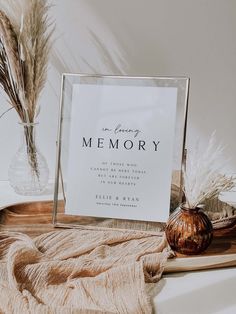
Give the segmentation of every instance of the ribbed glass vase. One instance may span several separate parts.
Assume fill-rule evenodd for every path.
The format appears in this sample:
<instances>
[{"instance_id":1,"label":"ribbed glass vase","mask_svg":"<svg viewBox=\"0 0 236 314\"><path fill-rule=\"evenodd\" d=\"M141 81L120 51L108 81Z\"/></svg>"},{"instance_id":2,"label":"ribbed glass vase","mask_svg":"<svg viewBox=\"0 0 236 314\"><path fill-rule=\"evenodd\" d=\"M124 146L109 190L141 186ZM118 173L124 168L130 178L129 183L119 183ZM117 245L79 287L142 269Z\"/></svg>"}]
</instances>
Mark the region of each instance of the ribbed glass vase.
<instances>
[{"instance_id":1,"label":"ribbed glass vase","mask_svg":"<svg viewBox=\"0 0 236 314\"><path fill-rule=\"evenodd\" d=\"M202 209L197 207L193 209L186 208L185 205L181 205L170 216L166 226L166 234L167 240L170 246L173 250L182 254L190 255L195 254L199 254L208 248L212 240L213 230L212 223L208 217L202 210Z\"/></svg>"},{"instance_id":2,"label":"ribbed glass vase","mask_svg":"<svg viewBox=\"0 0 236 314\"><path fill-rule=\"evenodd\" d=\"M10 184L13 188L17 194L26 195L38 195L42 193L45 189L47 185L49 176L49 171L46 160L39 150L37 145L36 130L38 123L19 123L21 131L21 144L15 155L11 161L9 168L8 175Z\"/></svg>"}]
</instances>

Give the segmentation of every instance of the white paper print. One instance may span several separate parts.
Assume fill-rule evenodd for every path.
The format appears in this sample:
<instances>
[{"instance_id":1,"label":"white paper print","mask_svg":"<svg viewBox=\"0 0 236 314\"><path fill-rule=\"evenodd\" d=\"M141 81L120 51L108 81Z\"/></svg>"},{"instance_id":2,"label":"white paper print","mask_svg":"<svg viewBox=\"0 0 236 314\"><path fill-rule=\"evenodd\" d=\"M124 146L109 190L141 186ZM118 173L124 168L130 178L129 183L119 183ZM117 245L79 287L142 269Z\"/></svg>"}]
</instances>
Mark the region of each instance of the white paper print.
<instances>
[{"instance_id":1,"label":"white paper print","mask_svg":"<svg viewBox=\"0 0 236 314\"><path fill-rule=\"evenodd\" d=\"M73 88L68 171L66 186L66 214L150 221L166 221L169 215L171 183L172 167L177 100L177 88L172 87L138 86L120 86L81 84L75 84Z\"/></svg>"}]
</instances>

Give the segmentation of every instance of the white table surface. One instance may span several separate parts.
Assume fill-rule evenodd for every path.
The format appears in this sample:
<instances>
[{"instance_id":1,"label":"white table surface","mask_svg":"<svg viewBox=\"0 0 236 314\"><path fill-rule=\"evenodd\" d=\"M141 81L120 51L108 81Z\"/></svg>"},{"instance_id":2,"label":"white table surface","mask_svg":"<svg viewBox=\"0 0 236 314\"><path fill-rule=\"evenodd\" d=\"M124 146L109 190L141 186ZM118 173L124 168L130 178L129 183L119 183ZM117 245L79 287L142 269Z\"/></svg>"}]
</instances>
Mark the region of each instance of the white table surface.
<instances>
[{"instance_id":1,"label":"white table surface","mask_svg":"<svg viewBox=\"0 0 236 314\"><path fill-rule=\"evenodd\" d=\"M154 299L155 309L158 314L236 314L236 268L224 268L226 269L217 270L194 272L178 273L164 276L157 285L157 294Z\"/></svg>"},{"instance_id":2,"label":"white table surface","mask_svg":"<svg viewBox=\"0 0 236 314\"><path fill-rule=\"evenodd\" d=\"M226 268L224 269L195 272L188 272L165 275L163 277L156 286L154 300L154 306L157 314L236 314L236 268ZM7 181L0 181L0 208L14 203L35 201L40 200L52 200L53 196L53 184L49 184L48 188L44 194L39 196L21 196L16 194L12 189ZM230 203L234 203L236 200L236 193L231 193L228 195L224 195L224 201L228 198Z\"/></svg>"}]
</instances>

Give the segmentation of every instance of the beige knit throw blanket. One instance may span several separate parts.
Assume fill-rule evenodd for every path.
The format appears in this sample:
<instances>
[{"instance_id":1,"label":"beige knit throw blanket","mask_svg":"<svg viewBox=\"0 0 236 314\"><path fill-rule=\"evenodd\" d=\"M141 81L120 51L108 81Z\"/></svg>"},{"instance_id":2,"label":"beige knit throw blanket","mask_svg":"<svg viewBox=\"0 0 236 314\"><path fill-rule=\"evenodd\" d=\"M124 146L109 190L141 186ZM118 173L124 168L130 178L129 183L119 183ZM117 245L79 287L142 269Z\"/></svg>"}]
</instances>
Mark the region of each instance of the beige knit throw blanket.
<instances>
[{"instance_id":1,"label":"beige knit throw blanket","mask_svg":"<svg viewBox=\"0 0 236 314\"><path fill-rule=\"evenodd\" d=\"M40 314L49 313L63 314L72 313L127 313L131 314L152 313L151 299L146 290L146 282L156 282L160 279L166 260L170 254L163 233L152 235L143 232L107 230L64 230L44 234L33 239L22 233L0 232L0 313Z\"/></svg>"}]
</instances>

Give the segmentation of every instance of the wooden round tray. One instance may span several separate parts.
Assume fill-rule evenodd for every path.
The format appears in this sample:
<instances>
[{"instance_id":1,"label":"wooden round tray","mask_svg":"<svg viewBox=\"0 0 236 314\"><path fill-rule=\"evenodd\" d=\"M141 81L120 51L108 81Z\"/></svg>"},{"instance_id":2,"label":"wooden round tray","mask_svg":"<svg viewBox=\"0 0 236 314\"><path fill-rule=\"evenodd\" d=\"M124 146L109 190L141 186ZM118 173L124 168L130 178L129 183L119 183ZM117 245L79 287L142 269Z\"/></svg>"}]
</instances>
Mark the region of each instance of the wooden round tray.
<instances>
[{"instance_id":1,"label":"wooden round tray","mask_svg":"<svg viewBox=\"0 0 236 314\"><path fill-rule=\"evenodd\" d=\"M165 268L165 272L174 272L206 269L230 266L236 266L236 217L228 217L217 221L213 221L214 229L214 239L207 251L200 255L196 256L187 256L179 255L175 258L168 260ZM0 231L7 231L22 232L34 237L43 233L53 231L60 231L61 229L52 227L52 217L53 201L41 201L39 202L34 202L17 204L9 206L0 212ZM63 220L69 223L76 218L72 216L67 216L63 214L63 206L59 206L58 218L63 216ZM77 217L78 221L81 220L81 217Z\"/></svg>"}]
</instances>

